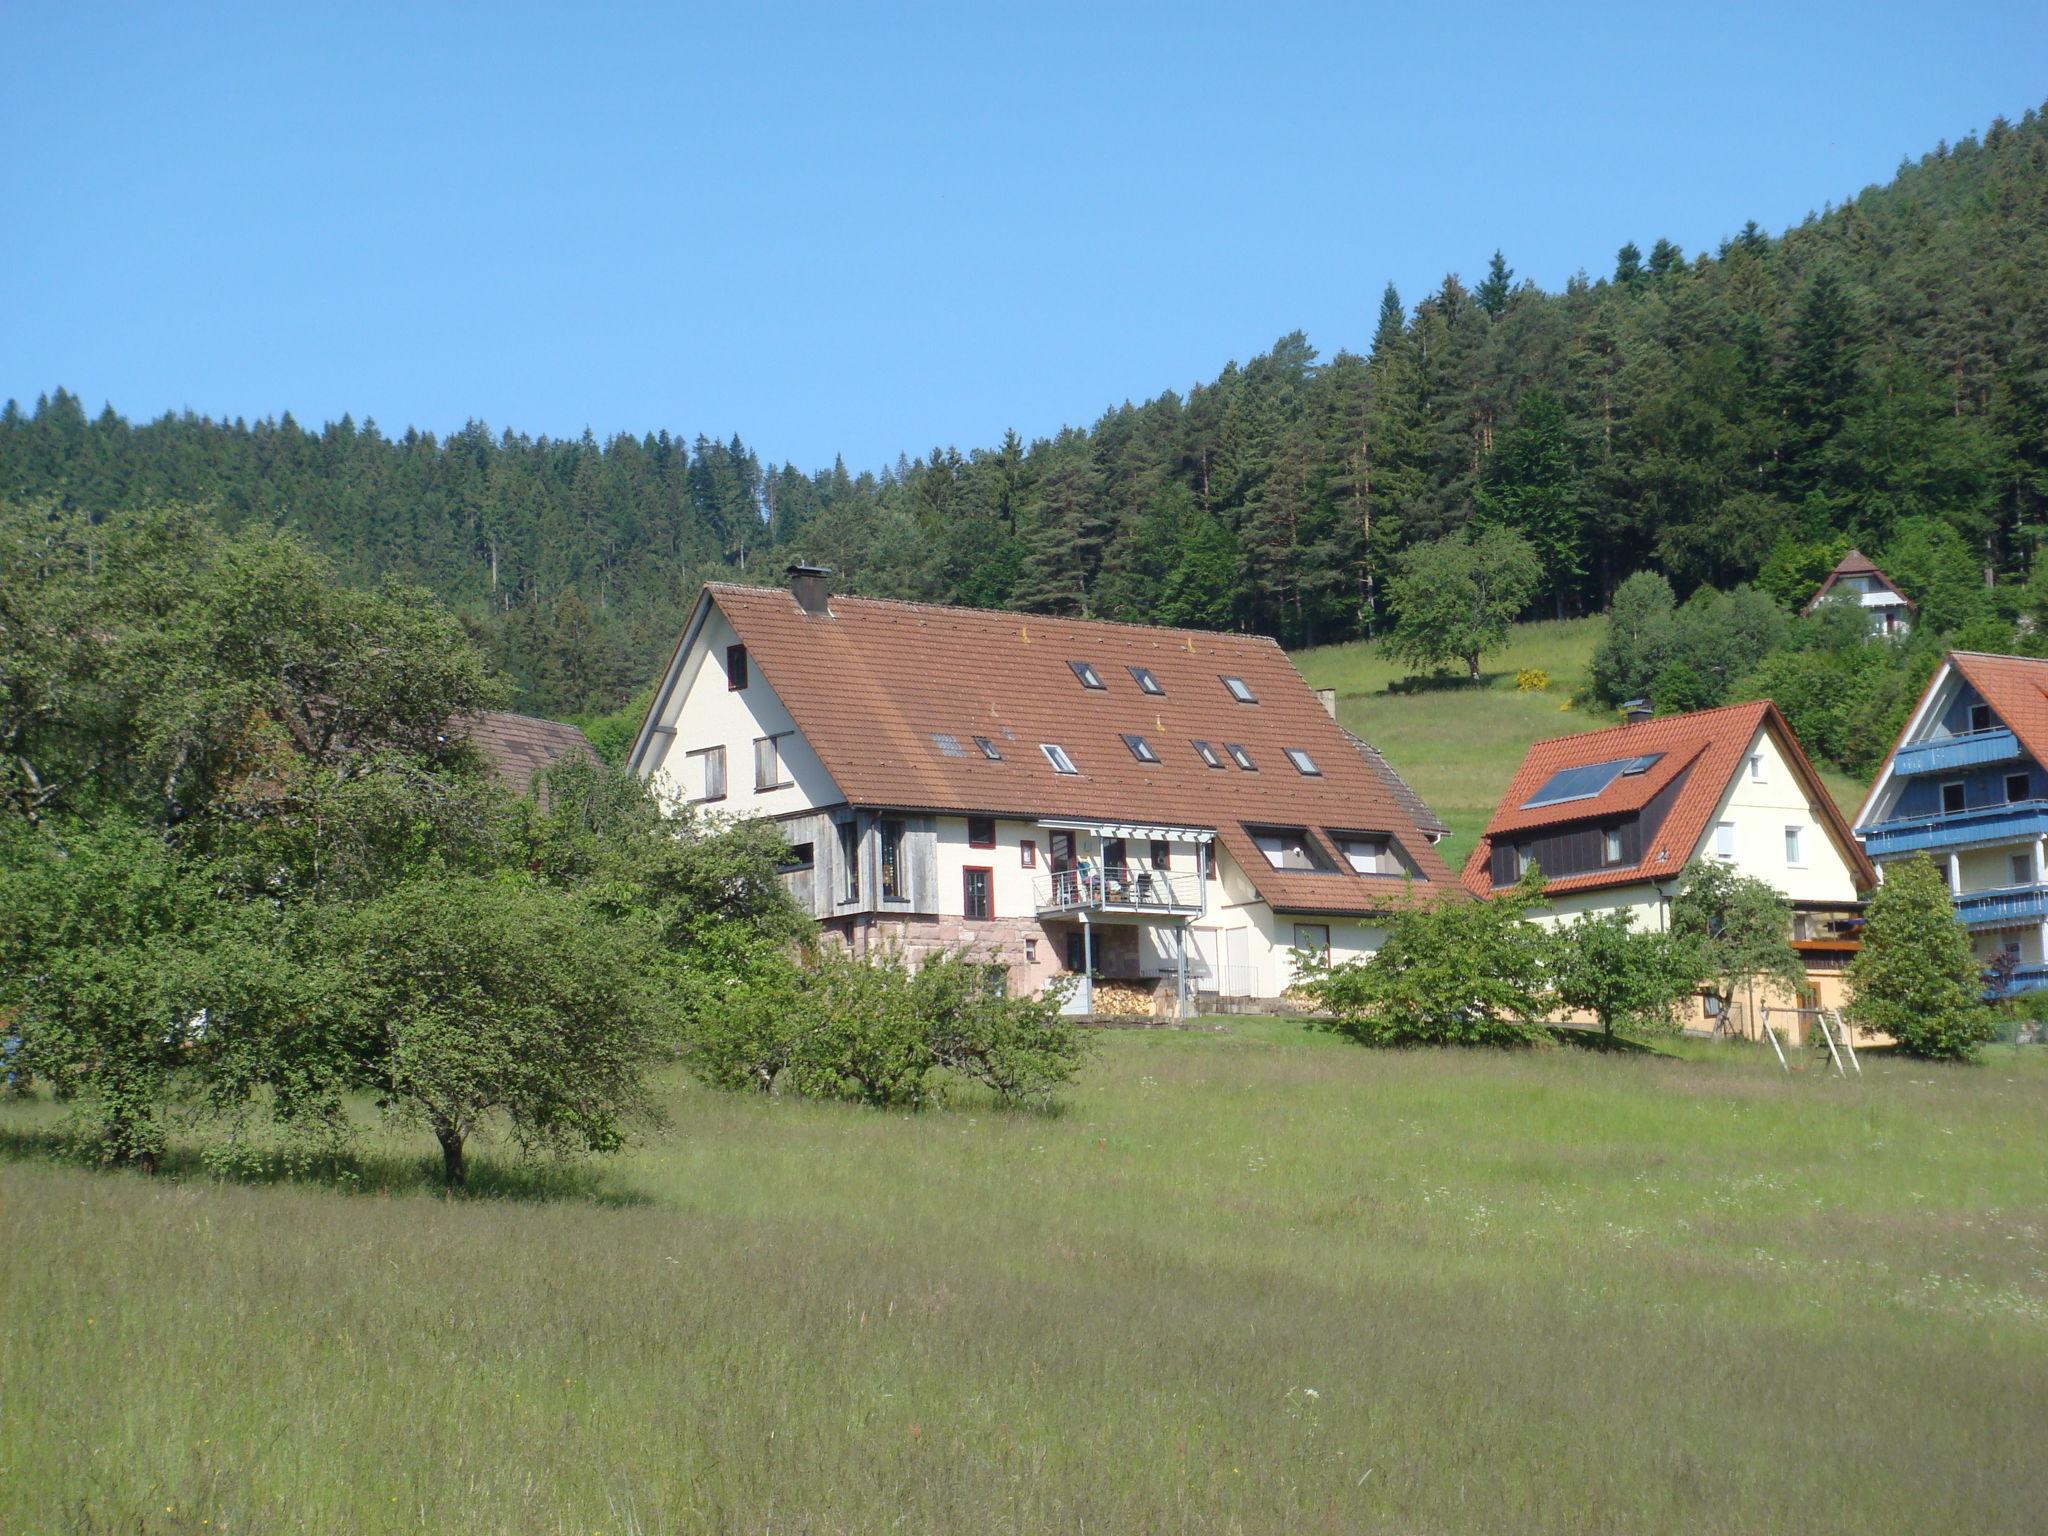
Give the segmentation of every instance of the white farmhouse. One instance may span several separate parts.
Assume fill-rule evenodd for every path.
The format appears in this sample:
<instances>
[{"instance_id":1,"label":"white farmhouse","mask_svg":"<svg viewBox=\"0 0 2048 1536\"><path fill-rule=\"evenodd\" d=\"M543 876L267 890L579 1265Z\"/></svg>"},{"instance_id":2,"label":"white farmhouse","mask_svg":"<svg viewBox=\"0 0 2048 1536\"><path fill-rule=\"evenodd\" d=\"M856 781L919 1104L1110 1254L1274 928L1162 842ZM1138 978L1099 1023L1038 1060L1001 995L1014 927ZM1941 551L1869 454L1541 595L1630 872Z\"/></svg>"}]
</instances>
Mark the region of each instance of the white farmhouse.
<instances>
[{"instance_id":1,"label":"white farmhouse","mask_svg":"<svg viewBox=\"0 0 2048 1536\"><path fill-rule=\"evenodd\" d=\"M1274 642L1263 638L834 596L825 569L792 566L790 587L705 586L629 759L668 802L775 822L791 846L785 880L826 931L856 950L893 944L911 956L967 944L1007 970L1010 988L1026 992L1068 973L1081 978L1070 1007L1092 1009L1091 977L1137 984L1168 1010L1203 992L1223 998L1277 999L1295 982L1297 947L1344 959L1377 951L1384 914L1400 899L1465 898L1432 844L1441 830L1380 756L1341 730Z\"/></svg>"},{"instance_id":2,"label":"white farmhouse","mask_svg":"<svg viewBox=\"0 0 2048 1536\"><path fill-rule=\"evenodd\" d=\"M1916 606L1879 568L1858 550L1850 550L1828 575L1801 613L1809 613L1822 601L1831 597L1848 596L1864 609L1874 635L1903 638L1910 631Z\"/></svg>"}]
</instances>

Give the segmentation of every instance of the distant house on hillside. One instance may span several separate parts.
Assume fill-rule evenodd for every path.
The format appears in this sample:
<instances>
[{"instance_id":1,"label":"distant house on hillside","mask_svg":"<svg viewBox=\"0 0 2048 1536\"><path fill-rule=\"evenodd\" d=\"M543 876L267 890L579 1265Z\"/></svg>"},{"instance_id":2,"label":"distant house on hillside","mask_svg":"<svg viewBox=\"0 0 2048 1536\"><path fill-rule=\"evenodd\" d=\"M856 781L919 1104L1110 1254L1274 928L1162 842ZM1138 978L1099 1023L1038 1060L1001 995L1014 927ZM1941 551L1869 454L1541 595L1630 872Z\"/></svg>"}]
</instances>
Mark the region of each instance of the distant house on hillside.
<instances>
[{"instance_id":1,"label":"distant house on hillside","mask_svg":"<svg viewBox=\"0 0 2048 1536\"><path fill-rule=\"evenodd\" d=\"M1439 825L1386 764L1336 725L1276 644L1264 638L834 596L822 568L792 566L790 587L705 586L628 760L666 799L775 822L791 846L785 880L826 932L858 951L893 943L911 957L965 944L986 955L1018 993L1075 975L1075 1011L1104 1011L1111 998L1164 1010L1196 994L1271 1000L1294 984L1297 946L1343 959L1377 951L1382 917L1405 891L1465 899L1434 847Z\"/></svg>"},{"instance_id":2,"label":"distant house on hillside","mask_svg":"<svg viewBox=\"0 0 2048 1536\"><path fill-rule=\"evenodd\" d=\"M510 713L486 712L466 721L451 722L451 734L464 735L504 785L516 795L525 796L545 769L568 756L580 756L594 761L596 754L582 732L573 725Z\"/></svg>"},{"instance_id":3,"label":"distant house on hillside","mask_svg":"<svg viewBox=\"0 0 2048 1536\"><path fill-rule=\"evenodd\" d=\"M1988 969L2004 955L2017 968L2008 983L2014 992L2048 988L2048 660L1953 651L1932 678L1859 810L1855 829L1878 867L1927 853L1946 874L1958 917L1970 931L1976 951Z\"/></svg>"},{"instance_id":4,"label":"distant house on hillside","mask_svg":"<svg viewBox=\"0 0 2048 1536\"><path fill-rule=\"evenodd\" d=\"M1872 562L1858 550L1850 550L1827 577L1801 613L1809 613L1823 600L1838 593L1852 595L1865 610L1874 633L1886 636L1902 636L1909 632L1916 605Z\"/></svg>"},{"instance_id":5,"label":"distant house on hillside","mask_svg":"<svg viewBox=\"0 0 2048 1536\"><path fill-rule=\"evenodd\" d=\"M1681 874L1694 860L1720 859L1775 886L1792 905L1794 944L1806 965L1808 981L1798 1007L1832 1007L1841 1004L1842 969L1854 951L1864 895L1876 882L1875 871L1777 708L1764 701L1652 719L1532 745L1464 869L1464 885L1475 895L1486 897L1512 886L1533 865L1546 880L1545 923L1628 908L1640 929L1666 929ZM1792 1008L1795 999L1758 996L1757 1003Z\"/></svg>"}]
</instances>

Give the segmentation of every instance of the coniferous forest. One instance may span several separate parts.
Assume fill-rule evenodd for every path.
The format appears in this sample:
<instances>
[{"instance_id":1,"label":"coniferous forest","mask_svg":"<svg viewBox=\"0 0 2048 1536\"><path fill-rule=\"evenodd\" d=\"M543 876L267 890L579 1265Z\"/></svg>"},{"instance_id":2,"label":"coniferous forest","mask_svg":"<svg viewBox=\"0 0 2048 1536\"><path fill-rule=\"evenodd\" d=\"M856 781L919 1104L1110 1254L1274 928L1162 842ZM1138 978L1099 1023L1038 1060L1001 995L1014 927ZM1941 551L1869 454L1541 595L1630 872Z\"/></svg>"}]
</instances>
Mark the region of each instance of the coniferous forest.
<instances>
[{"instance_id":1,"label":"coniferous forest","mask_svg":"<svg viewBox=\"0 0 2048 1536\"><path fill-rule=\"evenodd\" d=\"M1598 612L1635 570L1660 572L1678 594L1759 579L1790 597L1828 553L1852 541L1881 556L1901 530L1947 529L1988 582L2024 579L2048 516L2048 117L2034 112L1903 164L1895 177L1774 236L1750 223L1710 253L1634 242L1554 293L1519 280L1503 253L1424 295L1360 294L1361 346L1323 356L1298 332L1208 383L1118 408L1049 439L933 449L876 473L765 463L738 435L536 438L473 421L447 437L347 418L312 429L288 415L252 422L176 414L138 425L62 390L0 414L0 497L53 499L88 512L188 501L230 530L261 524L297 529L354 582L395 573L439 592L510 681L518 708L552 716L612 708L641 690L659 667L703 578L772 580L796 556L834 565L842 587L874 595L1267 632L1291 646L1369 636L1389 624L1388 588L1406 550L1464 528L1507 525L1534 545L1543 571L1528 617Z\"/></svg>"}]
</instances>

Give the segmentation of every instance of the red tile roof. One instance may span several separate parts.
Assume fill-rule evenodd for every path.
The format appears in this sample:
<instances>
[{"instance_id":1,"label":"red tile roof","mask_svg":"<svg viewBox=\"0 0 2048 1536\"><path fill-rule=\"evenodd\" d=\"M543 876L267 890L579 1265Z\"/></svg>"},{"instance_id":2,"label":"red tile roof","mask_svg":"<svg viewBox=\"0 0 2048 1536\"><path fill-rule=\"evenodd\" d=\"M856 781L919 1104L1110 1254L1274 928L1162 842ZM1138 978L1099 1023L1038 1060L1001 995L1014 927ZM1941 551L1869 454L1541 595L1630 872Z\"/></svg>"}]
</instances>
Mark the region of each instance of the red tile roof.
<instances>
[{"instance_id":1,"label":"red tile roof","mask_svg":"<svg viewBox=\"0 0 2048 1536\"><path fill-rule=\"evenodd\" d=\"M2048 764L2048 660L1987 653L1952 651L1944 659L1991 707L1998 719L2014 732L2024 750L2038 763ZM1880 786L1886 783L1893 758L1906 739L1903 731L1862 800L1855 818L1859 824L1868 813ZM1935 670L1911 713L1915 717L1943 677L1942 669Z\"/></svg>"},{"instance_id":2,"label":"red tile roof","mask_svg":"<svg viewBox=\"0 0 2048 1536\"><path fill-rule=\"evenodd\" d=\"M1277 644L1265 638L929 605L834 595L827 615L808 615L786 589L717 584L706 588L842 792L858 806L1212 827L1268 903L1278 910L1361 914L1385 911L1399 897L1403 882L1385 877L1274 871L1243 830L1245 822L1391 834L1420 873L1417 890L1456 891L1458 886L1410 812L1318 702ZM1040 751L1042 742L1062 746L1080 772L1058 775ZM1126 732L1144 737L1160 760L1140 763L1121 739ZM1300 775L1283 754L1288 747L1306 750L1320 775ZM1207 768L1190 743L1207 740L1229 766ZM1258 702L1237 703L1221 678L1242 677ZM1068 662L1089 663L1107 687L1085 688ZM1128 668L1148 668L1165 692L1144 694ZM1229 764L1230 743L1243 745L1257 771ZM993 740L1003 758L991 762L973 745L975 735Z\"/></svg>"},{"instance_id":3,"label":"red tile roof","mask_svg":"<svg viewBox=\"0 0 2048 1536\"><path fill-rule=\"evenodd\" d=\"M525 796L537 776L565 755L579 755L595 760L595 753L581 731L572 725L509 713L486 712L466 722L454 722L454 730L465 736L513 794Z\"/></svg>"},{"instance_id":4,"label":"red tile roof","mask_svg":"<svg viewBox=\"0 0 2048 1536\"><path fill-rule=\"evenodd\" d=\"M1542 742L1531 746L1465 866L1462 883L1476 895L1491 891L1491 852L1496 839L1638 811L1683 774L1686 780L1639 863L1550 881L1545 889L1559 893L1629 884L1648 878L1674 877L1692 855L1761 727L1772 730L1812 801L1848 859L1859 888L1874 883L1875 875L1859 844L1781 715L1768 700L1648 720ZM1659 753L1661 759L1641 775L1618 777L1596 797L1531 808L1524 806L1557 771Z\"/></svg>"}]
</instances>

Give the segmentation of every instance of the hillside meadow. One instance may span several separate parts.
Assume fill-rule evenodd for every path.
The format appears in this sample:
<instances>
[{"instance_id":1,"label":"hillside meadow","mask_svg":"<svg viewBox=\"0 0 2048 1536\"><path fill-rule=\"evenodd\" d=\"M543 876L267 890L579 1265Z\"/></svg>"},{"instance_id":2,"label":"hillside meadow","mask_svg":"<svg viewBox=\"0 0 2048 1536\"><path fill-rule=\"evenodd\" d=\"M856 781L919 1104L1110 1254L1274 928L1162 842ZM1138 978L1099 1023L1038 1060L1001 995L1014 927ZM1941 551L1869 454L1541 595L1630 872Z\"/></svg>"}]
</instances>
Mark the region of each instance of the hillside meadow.
<instances>
[{"instance_id":1,"label":"hillside meadow","mask_svg":"<svg viewBox=\"0 0 2048 1536\"><path fill-rule=\"evenodd\" d=\"M1514 625L1507 646L1485 656L1482 682L1412 680L1407 668L1384 657L1375 641L1296 651L1292 659L1312 687L1337 689L1339 723L1381 749L1452 831L1439 848L1454 871L1462 866L1527 749L1536 742L1618 724L1619 715L1595 706L1573 710L1569 699L1584 683L1607 619L1599 617ZM1853 815L1866 786L1822 764L1818 774L1844 815ZM1547 691L1519 690L1516 677L1525 669L1541 670L1550 679Z\"/></svg>"},{"instance_id":2,"label":"hillside meadow","mask_svg":"<svg viewBox=\"0 0 2048 1536\"><path fill-rule=\"evenodd\" d=\"M0 1281L9 1300L0 1363L0 1530L11 1532L1270 1532L2038 1531L2048 1496L2048 1145L2040 1135L2048 1062L2034 1049L1951 1071L1873 1059L1861 1081L1779 1071L1750 1048L1679 1044L1669 1054L1369 1052L1276 1020L1106 1036L1064 1114L993 1116L967 1107L915 1116L718 1095L669 1079L674 1129L608 1165L526 1171L483 1147L468 1199L433 1192L427 1143L372 1135L355 1161L308 1178L103 1175L64 1158L49 1103L0 1103Z\"/></svg>"}]
</instances>

